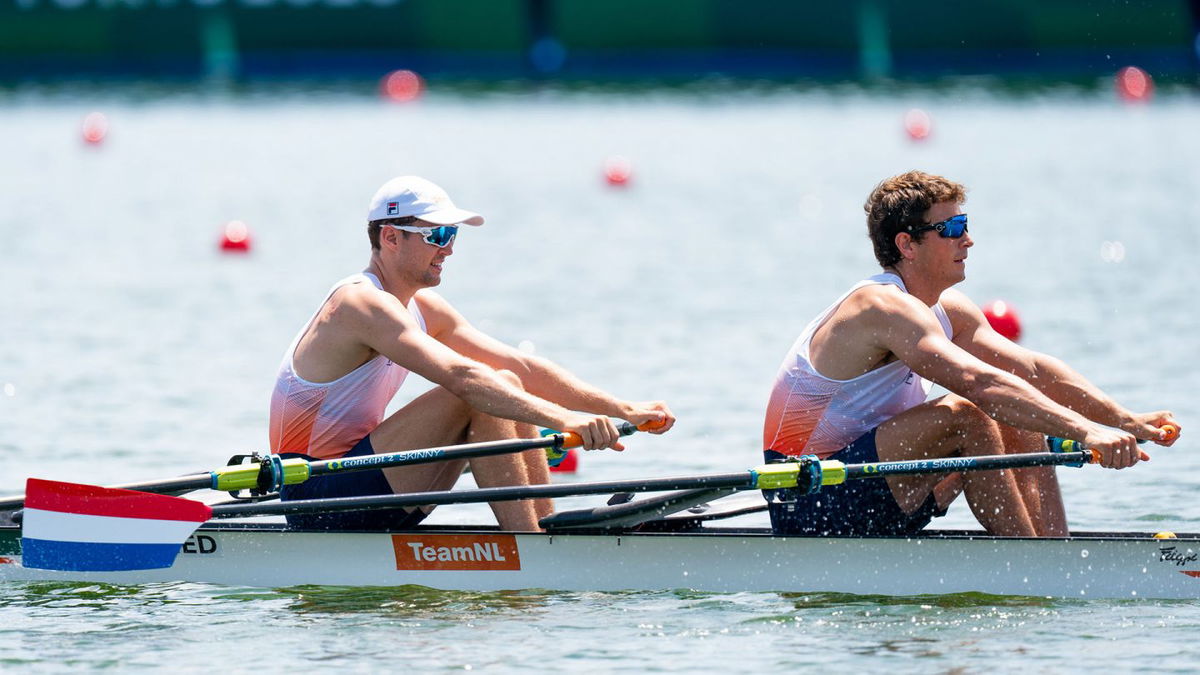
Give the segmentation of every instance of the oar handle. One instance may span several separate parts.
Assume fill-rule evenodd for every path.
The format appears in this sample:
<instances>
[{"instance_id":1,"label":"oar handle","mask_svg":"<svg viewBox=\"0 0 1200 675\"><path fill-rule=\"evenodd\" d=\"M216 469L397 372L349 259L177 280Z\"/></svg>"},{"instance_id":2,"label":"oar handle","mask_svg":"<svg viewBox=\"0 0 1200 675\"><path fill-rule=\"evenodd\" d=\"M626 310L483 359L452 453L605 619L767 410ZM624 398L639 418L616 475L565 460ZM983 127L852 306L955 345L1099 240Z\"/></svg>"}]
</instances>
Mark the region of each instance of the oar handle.
<instances>
[{"instance_id":1,"label":"oar handle","mask_svg":"<svg viewBox=\"0 0 1200 675\"><path fill-rule=\"evenodd\" d=\"M1164 434L1163 441L1172 441L1179 436L1179 427L1173 424L1166 424L1159 428Z\"/></svg>"},{"instance_id":2,"label":"oar handle","mask_svg":"<svg viewBox=\"0 0 1200 675\"><path fill-rule=\"evenodd\" d=\"M1101 454L1091 449L1087 448L1077 441L1051 436L1046 436L1047 446L1051 452L1060 453L1083 452L1089 457L1088 463L1099 463ZM1164 441L1170 441L1177 437L1179 433L1178 426L1171 424L1166 424L1159 428L1164 434ZM1146 452L1139 450L1140 460L1147 461L1152 458ZM1146 441L1138 439L1138 444L1142 444ZM1068 466L1083 466L1079 464L1068 464Z\"/></svg>"},{"instance_id":3,"label":"oar handle","mask_svg":"<svg viewBox=\"0 0 1200 675\"><path fill-rule=\"evenodd\" d=\"M650 431L663 426L666 422L658 421L648 421L636 426L630 422L624 421L616 425L619 435L623 437L631 435L638 431ZM566 432L561 434L563 437L562 448L571 448L583 446L583 440L579 435L572 432Z\"/></svg>"}]
</instances>

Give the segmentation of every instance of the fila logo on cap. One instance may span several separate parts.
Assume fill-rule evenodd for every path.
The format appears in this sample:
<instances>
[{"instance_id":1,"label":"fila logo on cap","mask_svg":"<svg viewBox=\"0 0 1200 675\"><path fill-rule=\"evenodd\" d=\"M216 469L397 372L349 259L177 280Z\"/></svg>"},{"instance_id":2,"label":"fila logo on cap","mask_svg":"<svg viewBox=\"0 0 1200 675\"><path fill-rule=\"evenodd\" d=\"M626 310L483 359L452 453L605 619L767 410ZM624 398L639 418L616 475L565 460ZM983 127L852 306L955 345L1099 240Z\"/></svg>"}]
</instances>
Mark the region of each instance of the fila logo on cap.
<instances>
[{"instance_id":1,"label":"fila logo on cap","mask_svg":"<svg viewBox=\"0 0 1200 675\"><path fill-rule=\"evenodd\" d=\"M399 210L398 206L398 202L388 202L386 206L386 210L388 215L396 215Z\"/></svg>"}]
</instances>

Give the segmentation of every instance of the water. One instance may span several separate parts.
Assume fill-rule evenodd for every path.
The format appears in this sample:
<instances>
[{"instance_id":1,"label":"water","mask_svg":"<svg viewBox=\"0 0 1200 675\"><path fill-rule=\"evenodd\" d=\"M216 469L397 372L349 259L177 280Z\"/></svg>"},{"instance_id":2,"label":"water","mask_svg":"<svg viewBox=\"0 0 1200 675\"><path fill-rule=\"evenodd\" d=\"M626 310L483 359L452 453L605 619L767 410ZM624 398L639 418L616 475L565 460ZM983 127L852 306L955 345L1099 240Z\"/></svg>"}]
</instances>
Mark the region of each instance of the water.
<instances>
[{"instance_id":1,"label":"water","mask_svg":"<svg viewBox=\"0 0 1200 675\"><path fill-rule=\"evenodd\" d=\"M585 455L579 481L732 470L758 463L761 415L770 381L787 347L812 314L874 267L860 205L877 180L913 167L943 173L969 185L974 246L963 289L977 301L1003 298L1021 311L1027 346L1059 355L1134 411L1171 407L1185 424L1198 418L1195 302L1200 142L1196 99L1180 94L1162 96L1149 107L1126 107L1098 94L1071 92L1008 96L970 88L867 93L854 90L431 94L416 106L393 106L354 94L311 91L232 97L146 91L81 98L37 91L0 99L0 233L0 317L0 493L19 492L27 475L100 483L148 479L219 465L231 454L265 448L267 400L281 352L331 283L367 263L363 210L376 185L398 173L425 174L489 222L460 236L439 290L478 326L510 344L524 343L618 396L667 399L681 422L668 436L632 438L628 452ZM819 663L835 670L888 667L911 671L1070 670L1094 667L1190 669L1196 660L1197 603L1073 601L964 595L901 599L820 594L576 593L451 593L420 589L243 589L177 584L130 587L21 583L0 588L0 663L49 670L134 667L375 670L379 668L716 671ZM1130 471L1060 470L1072 528L1196 531L1199 463L1186 440ZM221 223L237 218L250 225L256 250L248 257L221 256L214 250ZM112 130L98 149L80 143L79 121L94 108L108 113ZM628 189L609 189L600 178L603 161L614 154L629 157L635 174ZM935 125L929 142L912 144L900 130L906 109L928 109ZM957 503L940 526L972 527L969 510ZM484 509L438 512L438 519L487 518ZM423 389L410 382L397 405Z\"/></svg>"}]
</instances>

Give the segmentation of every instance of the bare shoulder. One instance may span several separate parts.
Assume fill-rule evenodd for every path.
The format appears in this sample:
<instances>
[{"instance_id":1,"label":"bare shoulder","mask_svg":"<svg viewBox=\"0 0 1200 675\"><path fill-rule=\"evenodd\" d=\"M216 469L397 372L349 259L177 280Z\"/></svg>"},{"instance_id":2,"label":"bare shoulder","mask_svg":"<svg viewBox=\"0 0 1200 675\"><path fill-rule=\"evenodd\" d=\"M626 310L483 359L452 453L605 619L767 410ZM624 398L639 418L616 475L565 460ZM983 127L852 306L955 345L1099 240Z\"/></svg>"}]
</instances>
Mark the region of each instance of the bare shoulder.
<instances>
[{"instance_id":1,"label":"bare shoulder","mask_svg":"<svg viewBox=\"0 0 1200 675\"><path fill-rule=\"evenodd\" d=\"M322 306L313 322L299 343L293 358L294 366L301 377L316 382L329 382L345 375L364 363L390 343L419 331L409 330L416 325L416 320L400 303L398 299L368 283L348 283L336 289Z\"/></svg>"},{"instance_id":2,"label":"bare shoulder","mask_svg":"<svg viewBox=\"0 0 1200 675\"><path fill-rule=\"evenodd\" d=\"M380 290L370 283L352 283L337 289L326 304L326 312L330 321L348 328L362 330L375 330L383 328L404 330L415 323L415 319L398 298L388 292Z\"/></svg>"},{"instance_id":3,"label":"bare shoulder","mask_svg":"<svg viewBox=\"0 0 1200 675\"><path fill-rule=\"evenodd\" d=\"M865 323L888 323L922 318L931 311L927 306L895 285L889 284L874 284L860 289L851 294L839 309L845 308L847 317L858 316Z\"/></svg>"},{"instance_id":4,"label":"bare shoulder","mask_svg":"<svg viewBox=\"0 0 1200 675\"><path fill-rule=\"evenodd\" d=\"M454 310L449 302L439 294L431 289L426 288L417 291L414 297L422 312L429 313L442 313Z\"/></svg>"},{"instance_id":5,"label":"bare shoulder","mask_svg":"<svg viewBox=\"0 0 1200 675\"><path fill-rule=\"evenodd\" d=\"M427 331L430 335L435 337L454 331L457 327L466 323L461 314L441 295L430 289L426 288L418 291L414 297L425 321Z\"/></svg>"},{"instance_id":6,"label":"bare shoulder","mask_svg":"<svg viewBox=\"0 0 1200 675\"><path fill-rule=\"evenodd\" d=\"M894 285L874 284L859 289L849 295L838 307L826 322L814 333L810 345L810 358L817 371L827 377L838 380L846 380L857 377L894 359L894 344L898 335L915 333L913 326L920 323L922 310L933 319L929 309Z\"/></svg>"},{"instance_id":7,"label":"bare shoulder","mask_svg":"<svg viewBox=\"0 0 1200 675\"><path fill-rule=\"evenodd\" d=\"M972 331L976 328L986 324L986 320L982 312L967 295L956 289L951 288L944 291L939 299L939 303L945 311L950 321L956 335L966 331Z\"/></svg>"}]
</instances>

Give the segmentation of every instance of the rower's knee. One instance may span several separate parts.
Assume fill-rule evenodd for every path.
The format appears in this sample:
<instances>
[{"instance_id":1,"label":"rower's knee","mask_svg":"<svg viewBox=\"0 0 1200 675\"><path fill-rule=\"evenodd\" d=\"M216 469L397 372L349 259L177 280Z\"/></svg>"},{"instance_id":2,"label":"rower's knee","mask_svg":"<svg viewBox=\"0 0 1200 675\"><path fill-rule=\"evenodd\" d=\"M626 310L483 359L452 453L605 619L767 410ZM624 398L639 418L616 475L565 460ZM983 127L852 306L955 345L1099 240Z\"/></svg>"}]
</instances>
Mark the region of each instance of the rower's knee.
<instances>
[{"instance_id":1,"label":"rower's knee","mask_svg":"<svg viewBox=\"0 0 1200 675\"><path fill-rule=\"evenodd\" d=\"M466 418L470 415L472 410L465 400L453 393L443 387L438 386L433 388L427 395L432 398L443 415Z\"/></svg>"},{"instance_id":2,"label":"rower's knee","mask_svg":"<svg viewBox=\"0 0 1200 675\"><path fill-rule=\"evenodd\" d=\"M999 433L998 424L975 404L967 399L954 394L949 394L943 398L941 404L948 408L954 426L960 433L969 435L981 433L994 434Z\"/></svg>"},{"instance_id":3,"label":"rower's knee","mask_svg":"<svg viewBox=\"0 0 1200 675\"><path fill-rule=\"evenodd\" d=\"M1040 433L1014 427L1004 424L998 424L1003 442L1005 452L1011 454L1044 451L1046 447L1046 436Z\"/></svg>"}]
</instances>

